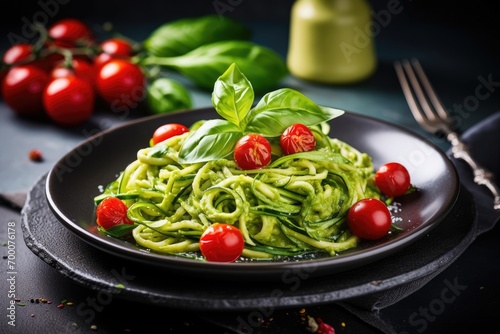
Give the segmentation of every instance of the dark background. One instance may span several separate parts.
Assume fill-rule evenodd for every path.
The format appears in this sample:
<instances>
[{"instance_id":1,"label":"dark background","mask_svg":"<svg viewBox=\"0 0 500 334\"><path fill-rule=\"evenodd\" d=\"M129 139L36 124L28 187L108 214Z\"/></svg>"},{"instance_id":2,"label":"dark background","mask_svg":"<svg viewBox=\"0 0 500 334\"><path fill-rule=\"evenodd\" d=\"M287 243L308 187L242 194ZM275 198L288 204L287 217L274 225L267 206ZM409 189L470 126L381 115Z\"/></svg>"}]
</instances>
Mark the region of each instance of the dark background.
<instances>
[{"instance_id":1,"label":"dark background","mask_svg":"<svg viewBox=\"0 0 500 334\"><path fill-rule=\"evenodd\" d=\"M500 55L497 12L493 7L494 1L480 0L462 3L457 1L401 0L402 13L393 16L376 37L379 55L379 69L372 78L356 87L337 87L314 85L301 82L299 86L308 95L322 99L317 102L382 118L419 130L410 116L392 67L392 60L413 56L422 60L443 101L449 106L462 102L474 92L478 84L478 76L487 77L491 74L495 82L500 81ZM95 29L107 21L113 22L117 30L139 41L161 24L176 19L217 13L213 0L142 1L50 0L1 0L0 5L0 52L10 45L9 36L22 36L27 23L47 18L46 27L58 20L69 17L83 19ZM431 333L466 332L480 332L487 325L495 326L494 321L500 307L498 303L498 246L499 230L497 225L496 230L484 235L458 260L432 282L411 296L382 312L388 319L394 319L395 327L407 325L408 316L418 307L429 305L443 290L443 281L458 277L460 283L470 286L453 305L447 305L446 311L429 324ZM5 112L2 130L4 144L0 149L0 162L9 160L8 170L12 171L25 156L25 149L34 143L43 151L47 161L41 164L26 163L2 179L10 190L19 190L20 185L31 186L33 177L46 171L65 148L60 145L53 149L54 142L64 141L69 149L82 138L81 128L72 131L22 122ZM286 32L293 0L220 0L216 3L234 4L222 15L251 23L258 35L254 38L284 54L288 41ZM58 298L69 298L78 303L96 294L73 284L69 284L66 277L44 263L24 247L23 255L34 266L24 265L23 269L32 274L23 276L24 290ZM136 313L142 311L144 323L136 324L142 326L164 316L163 310L112 303L99 317L99 333L122 324L127 319L137 319ZM42 332L52 325L54 331L67 321L81 322L82 318L71 309L61 310L51 304L47 312L31 318L29 308L25 308L25 325L30 328L43 323ZM500 89L495 89L494 96L482 101L474 114L466 120L469 125L500 109ZM375 13L382 13L392 1L369 0ZM190 312L173 323L167 323L165 330L172 329L178 324L185 330L184 319L190 317ZM209 92L197 93L203 106L209 102ZM292 325L295 318L288 315L281 318L281 323ZM3 218L18 221L17 216ZM2 105L1 115L8 108ZM108 117L104 112L96 116ZM43 11L45 5L51 12ZM20 227L18 237L21 242Z\"/></svg>"},{"instance_id":2,"label":"dark background","mask_svg":"<svg viewBox=\"0 0 500 334\"><path fill-rule=\"evenodd\" d=\"M1 45L4 50L9 42L8 35L13 33L19 35L27 21L31 22L48 19L47 25L61 18L72 17L83 19L96 27L107 21L113 22L117 29L137 24L148 25L152 29L167 21L185 17L192 17L223 12L222 15L245 21L249 20L265 22L273 21L288 22L293 0L186 0L168 1L148 0L134 1L128 0L118 1L90 0L86 1L76 0L17 0L15 1L2 1L0 13L1 33ZM498 20L495 16L497 12L493 7L495 1L479 0L471 2L461 2L450 0L433 1L429 0L398 0L404 9L403 14L393 18L401 21L408 15L415 19L422 20L428 23L444 24L459 28L473 35L491 51L497 56L500 55L500 44L496 38L499 30ZM378 12L387 8L388 4L397 0L368 0L374 11ZM392 26L388 25L380 35L390 33ZM141 39L146 37L143 32L131 37ZM40 14L41 10L49 15Z\"/></svg>"}]
</instances>

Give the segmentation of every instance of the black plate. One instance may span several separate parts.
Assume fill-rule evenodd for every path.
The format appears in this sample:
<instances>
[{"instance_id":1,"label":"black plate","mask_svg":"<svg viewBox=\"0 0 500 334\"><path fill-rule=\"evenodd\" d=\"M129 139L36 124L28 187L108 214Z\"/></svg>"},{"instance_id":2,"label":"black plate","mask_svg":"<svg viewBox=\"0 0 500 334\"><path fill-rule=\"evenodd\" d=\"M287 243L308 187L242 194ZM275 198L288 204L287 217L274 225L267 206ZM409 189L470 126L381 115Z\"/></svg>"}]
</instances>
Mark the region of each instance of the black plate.
<instances>
[{"instance_id":1,"label":"black plate","mask_svg":"<svg viewBox=\"0 0 500 334\"><path fill-rule=\"evenodd\" d=\"M47 175L46 190L47 200L52 211L62 224L91 245L112 254L147 265L171 269L179 273L222 279L277 279L290 270L307 270L314 276L321 276L361 266L392 254L411 244L438 224L450 210L457 199L459 187L457 172L447 156L429 141L400 127L372 118L350 112L332 121L331 136L336 137L371 155L375 166L391 161L401 162L408 168L417 191L400 199L401 210L395 214L403 231L394 236L381 239L375 242L364 242L357 248L334 257L290 262L259 262L226 264L205 262L146 252L133 245L118 239L108 237L98 232L94 219L94 206L93 199L99 192L99 187L105 185L117 177L118 173L136 158L136 152L147 145L154 130L162 124L175 122L189 125L201 119L218 118L214 108L203 108L183 112L154 116L131 122L104 132L85 141L59 160Z\"/></svg>"},{"instance_id":2,"label":"black plate","mask_svg":"<svg viewBox=\"0 0 500 334\"><path fill-rule=\"evenodd\" d=\"M248 315L242 315L244 319L251 316L252 322L260 313L267 314L276 308L285 308L295 306L303 307L347 300L351 304L357 305L366 310L372 310L397 301L416 291L457 259L473 240L478 224L477 210L474 199L465 187L461 186L457 201L449 213L431 232L392 255L354 269L313 278L314 266L308 265L284 273L279 281L242 281L229 274L230 280L222 280L216 275L213 280L203 274L182 276L176 271L130 260L102 251L79 238L68 229L64 228L49 208L45 194L46 180L45 175L30 190L22 214L22 227L25 243L31 251L65 277L94 291L99 295L104 291L118 298L156 306L165 306L177 309L229 311L248 310ZM123 290L116 287L120 283L124 285Z\"/></svg>"}]
</instances>

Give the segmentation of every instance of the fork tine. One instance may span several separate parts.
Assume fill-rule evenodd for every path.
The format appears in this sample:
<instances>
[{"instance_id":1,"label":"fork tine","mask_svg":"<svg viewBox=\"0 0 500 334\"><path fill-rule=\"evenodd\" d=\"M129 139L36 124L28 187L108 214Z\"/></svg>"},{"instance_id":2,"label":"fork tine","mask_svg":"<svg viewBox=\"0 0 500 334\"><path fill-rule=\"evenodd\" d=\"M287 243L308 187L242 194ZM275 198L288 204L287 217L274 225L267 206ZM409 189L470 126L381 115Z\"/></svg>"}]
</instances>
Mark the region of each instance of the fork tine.
<instances>
[{"instance_id":1,"label":"fork tine","mask_svg":"<svg viewBox=\"0 0 500 334\"><path fill-rule=\"evenodd\" d=\"M422 92L414 74L410 66L410 73L413 73L414 80L412 81L405 67L403 67L402 63L398 61L394 61L394 65L398 79L402 88L403 92L411 111L414 117L421 126L427 131L433 133L437 130L428 122L426 113L423 111L417 102L417 98L415 96L416 91L413 82L416 81L416 85L417 89L420 89L421 94L423 97L423 92ZM410 82L412 82L413 90L410 86ZM403 60L406 66L407 61Z\"/></svg>"},{"instance_id":2,"label":"fork tine","mask_svg":"<svg viewBox=\"0 0 500 334\"><path fill-rule=\"evenodd\" d=\"M497 185L493 182L493 174L481 166L475 160L469 152L467 147L458 134L454 131L451 118L447 114L417 59L412 58L411 64L408 60L397 61L393 63L404 94L413 116L424 129L433 134L444 133L447 139L452 145L452 153L455 158L465 161L471 168L474 174L474 182L479 185L484 185L490 190L494 197L493 206L495 210L500 210L500 190ZM432 103L434 109L430 106L428 100Z\"/></svg>"},{"instance_id":3,"label":"fork tine","mask_svg":"<svg viewBox=\"0 0 500 334\"><path fill-rule=\"evenodd\" d=\"M419 79L416 75L411 63L407 60L403 60L402 65L404 69L415 94L420 105L421 110L423 110L428 119L432 122L435 122L437 117L438 117L435 113L432 107L430 106L428 98L424 92L424 89L421 84Z\"/></svg>"},{"instance_id":4,"label":"fork tine","mask_svg":"<svg viewBox=\"0 0 500 334\"><path fill-rule=\"evenodd\" d=\"M444 121L448 123L449 121L449 116L444 108L442 103L436 93L428 78L418 60L412 57L411 62L416 73L420 79L421 83L429 98L429 99L437 112L440 118Z\"/></svg>"}]
</instances>

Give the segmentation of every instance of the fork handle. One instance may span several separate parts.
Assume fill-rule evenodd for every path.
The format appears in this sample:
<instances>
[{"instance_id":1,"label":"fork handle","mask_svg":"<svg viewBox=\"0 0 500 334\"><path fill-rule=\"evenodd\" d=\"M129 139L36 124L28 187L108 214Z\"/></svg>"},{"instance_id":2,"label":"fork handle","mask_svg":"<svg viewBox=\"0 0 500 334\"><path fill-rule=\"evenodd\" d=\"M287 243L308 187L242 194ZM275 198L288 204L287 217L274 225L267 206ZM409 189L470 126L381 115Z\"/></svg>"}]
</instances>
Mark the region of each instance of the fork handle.
<instances>
[{"instance_id":1,"label":"fork handle","mask_svg":"<svg viewBox=\"0 0 500 334\"><path fill-rule=\"evenodd\" d=\"M447 134L447 140L451 143L452 147L451 152L456 159L460 159L466 162L471 168L474 174L474 182L479 185L484 185L490 190L494 197L494 210L500 210L500 190L494 182L494 178L492 173L486 169L481 166L471 155L466 144L461 140L457 133L451 132Z\"/></svg>"}]
</instances>

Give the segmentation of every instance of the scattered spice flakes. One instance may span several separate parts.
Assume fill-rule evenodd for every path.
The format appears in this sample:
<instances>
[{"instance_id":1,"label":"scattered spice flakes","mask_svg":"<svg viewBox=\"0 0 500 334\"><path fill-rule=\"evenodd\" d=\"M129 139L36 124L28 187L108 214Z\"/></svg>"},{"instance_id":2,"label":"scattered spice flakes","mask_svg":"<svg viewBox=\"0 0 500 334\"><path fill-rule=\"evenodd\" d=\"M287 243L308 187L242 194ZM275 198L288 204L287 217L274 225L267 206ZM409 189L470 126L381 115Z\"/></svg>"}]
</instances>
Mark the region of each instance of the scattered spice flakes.
<instances>
[{"instance_id":1,"label":"scattered spice flakes","mask_svg":"<svg viewBox=\"0 0 500 334\"><path fill-rule=\"evenodd\" d=\"M39 162L43 161L43 156L40 150L34 149L33 149L29 151L29 158L30 160L35 162Z\"/></svg>"},{"instance_id":2,"label":"scattered spice flakes","mask_svg":"<svg viewBox=\"0 0 500 334\"><path fill-rule=\"evenodd\" d=\"M303 323L306 327L306 331L317 334L335 334L335 330L332 326L327 323L323 322L322 318L315 318L309 315L303 307L299 312L299 314Z\"/></svg>"},{"instance_id":3,"label":"scattered spice flakes","mask_svg":"<svg viewBox=\"0 0 500 334\"><path fill-rule=\"evenodd\" d=\"M308 319L307 324L306 330L311 333L316 333L319 327L319 326L315 319L312 317L308 315L307 318Z\"/></svg>"},{"instance_id":4,"label":"scattered spice flakes","mask_svg":"<svg viewBox=\"0 0 500 334\"><path fill-rule=\"evenodd\" d=\"M70 301L66 300L68 299L63 299L58 305L57 307L61 309L65 307L65 306L69 306L70 307L74 305L74 303Z\"/></svg>"},{"instance_id":5,"label":"scattered spice flakes","mask_svg":"<svg viewBox=\"0 0 500 334\"><path fill-rule=\"evenodd\" d=\"M23 302L22 301L20 298L15 298L14 300L18 306L23 307L27 305Z\"/></svg>"},{"instance_id":6,"label":"scattered spice flakes","mask_svg":"<svg viewBox=\"0 0 500 334\"><path fill-rule=\"evenodd\" d=\"M306 310L305 308L301 308L298 313L299 313L300 319L302 322L306 322L307 318L306 317L307 315Z\"/></svg>"},{"instance_id":7,"label":"scattered spice flakes","mask_svg":"<svg viewBox=\"0 0 500 334\"><path fill-rule=\"evenodd\" d=\"M321 334L335 334L335 329L330 325L324 322L323 322L321 318L317 318L316 321L318 324L318 328L316 332L314 333Z\"/></svg>"},{"instance_id":8,"label":"scattered spice flakes","mask_svg":"<svg viewBox=\"0 0 500 334\"><path fill-rule=\"evenodd\" d=\"M74 330L80 327L79 326L76 322L68 322L66 326L67 328L71 328L72 326L72 330Z\"/></svg>"},{"instance_id":9,"label":"scattered spice flakes","mask_svg":"<svg viewBox=\"0 0 500 334\"><path fill-rule=\"evenodd\" d=\"M32 304L41 304L39 303L48 304L52 304L52 301L42 297L38 297L40 298L30 298L29 301ZM73 305L73 303L72 302L69 306ZM21 306L26 306L24 305L23 305ZM64 304L65 305L68 303Z\"/></svg>"},{"instance_id":10,"label":"scattered spice flakes","mask_svg":"<svg viewBox=\"0 0 500 334\"><path fill-rule=\"evenodd\" d=\"M260 324L260 328L265 329L267 329L271 327L271 323L272 323L274 319L271 315L270 317L263 319L264 318L259 318Z\"/></svg>"}]
</instances>

